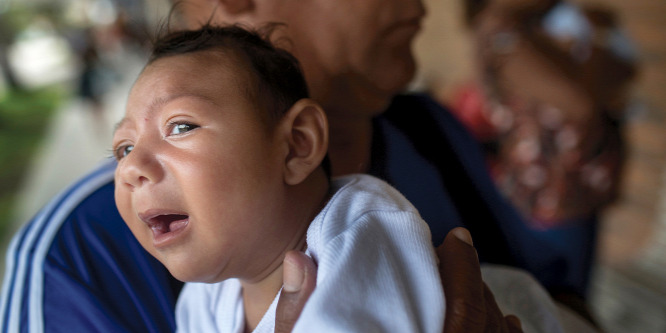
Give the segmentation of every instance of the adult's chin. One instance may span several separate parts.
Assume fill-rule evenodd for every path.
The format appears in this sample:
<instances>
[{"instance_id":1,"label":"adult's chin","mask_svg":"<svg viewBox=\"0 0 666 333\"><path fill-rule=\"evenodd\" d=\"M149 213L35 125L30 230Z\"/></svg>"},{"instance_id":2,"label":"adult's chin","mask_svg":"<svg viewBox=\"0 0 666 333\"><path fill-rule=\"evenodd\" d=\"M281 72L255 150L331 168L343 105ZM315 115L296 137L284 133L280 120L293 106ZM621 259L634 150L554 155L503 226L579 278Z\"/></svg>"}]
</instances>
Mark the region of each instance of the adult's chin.
<instances>
[{"instance_id":1,"label":"adult's chin","mask_svg":"<svg viewBox=\"0 0 666 333\"><path fill-rule=\"evenodd\" d=\"M375 107L379 113L383 112L394 97L399 94L405 92L415 76L416 68L416 63L412 60L398 63L389 70L386 71L375 76L372 83L375 97Z\"/></svg>"},{"instance_id":2,"label":"adult's chin","mask_svg":"<svg viewBox=\"0 0 666 333\"><path fill-rule=\"evenodd\" d=\"M372 74L372 81L378 93L386 95L393 96L404 91L415 76L417 66L415 61L411 54L407 55L404 55L395 59L380 67L378 66Z\"/></svg>"}]
</instances>

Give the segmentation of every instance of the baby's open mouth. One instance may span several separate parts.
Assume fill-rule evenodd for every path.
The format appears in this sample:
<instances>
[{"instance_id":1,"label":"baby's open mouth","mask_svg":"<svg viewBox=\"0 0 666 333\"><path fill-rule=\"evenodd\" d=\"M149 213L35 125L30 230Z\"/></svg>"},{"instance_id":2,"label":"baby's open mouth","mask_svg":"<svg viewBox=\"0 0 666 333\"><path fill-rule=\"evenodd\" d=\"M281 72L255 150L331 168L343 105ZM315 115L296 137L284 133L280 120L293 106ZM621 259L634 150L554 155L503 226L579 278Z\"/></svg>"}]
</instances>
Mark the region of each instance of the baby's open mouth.
<instances>
[{"instance_id":1,"label":"baby's open mouth","mask_svg":"<svg viewBox=\"0 0 666 333\"><path fill-rule=\"evenodd\" d=\"M151 218L147 221L148 225L156 236L179 230L183 228L188 224L189 220L189 216L180 214L167 214L163 215L158 215Z\"/></svg>"}]
</instances>

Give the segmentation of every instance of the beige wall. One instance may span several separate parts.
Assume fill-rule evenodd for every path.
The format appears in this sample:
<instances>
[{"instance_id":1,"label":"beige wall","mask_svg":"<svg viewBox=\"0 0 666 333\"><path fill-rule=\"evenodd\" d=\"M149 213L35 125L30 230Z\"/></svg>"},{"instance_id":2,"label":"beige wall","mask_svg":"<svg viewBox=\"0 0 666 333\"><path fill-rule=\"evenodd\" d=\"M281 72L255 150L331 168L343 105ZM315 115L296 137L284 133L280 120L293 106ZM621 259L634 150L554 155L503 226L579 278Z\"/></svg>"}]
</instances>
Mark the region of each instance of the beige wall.
<instances>
[{"instance_id":1,"label":"beige wall","mask_svg":"<svg viewBox=\"0 0 666 333\"><path fill-rule=\"evenodd\" d=\"M471 57L471 46L468 41L467 32L462 22L462 0L424 0L428 13L423 25L423 29L415 44L415 51L419 65L417 80L419 85L434 85L438 90L448 92L446 88L464 81L472 75Z\"/></svg>"}]
</instances>

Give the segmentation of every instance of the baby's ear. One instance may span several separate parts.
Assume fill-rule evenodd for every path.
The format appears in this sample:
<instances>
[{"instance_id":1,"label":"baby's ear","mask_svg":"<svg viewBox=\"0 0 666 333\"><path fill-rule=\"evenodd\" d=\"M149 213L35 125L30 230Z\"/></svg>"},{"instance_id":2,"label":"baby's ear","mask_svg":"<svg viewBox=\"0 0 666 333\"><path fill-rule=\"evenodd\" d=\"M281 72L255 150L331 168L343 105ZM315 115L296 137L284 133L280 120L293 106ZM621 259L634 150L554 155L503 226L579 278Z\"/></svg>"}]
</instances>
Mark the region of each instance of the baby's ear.
<instances>
[{"instance_id":1,"label":"baby's ear","mask_svg":"<svg viewBox=\"0 0 666 333\"><path fill-rule=\"evenodd\" d=\"M327 118L323 110L317 103L310 99L301 99L294 104L287 112L281 121L281 126L286 134L289 151L285 161L285 168L284 179L287 184L291 185L295 185L300 183L308 177L321 163L327 153L328 145L328 123Z\"/></svg>"}]
</instances>

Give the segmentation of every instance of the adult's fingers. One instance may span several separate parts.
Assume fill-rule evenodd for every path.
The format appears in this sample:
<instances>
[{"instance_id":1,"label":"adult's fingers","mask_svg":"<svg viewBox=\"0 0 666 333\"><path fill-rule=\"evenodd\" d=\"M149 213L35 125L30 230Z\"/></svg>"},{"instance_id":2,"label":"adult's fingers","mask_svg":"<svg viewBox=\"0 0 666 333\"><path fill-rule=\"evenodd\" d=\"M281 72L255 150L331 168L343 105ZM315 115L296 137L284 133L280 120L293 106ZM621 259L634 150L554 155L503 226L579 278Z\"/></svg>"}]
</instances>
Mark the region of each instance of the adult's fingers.
<instances>
[{"instance_id":1,"label":"adult's fingers","mask_svg":"<svg viewBox=\"0 0 666 333\"><path fill-rule=\"evenodd\" d=\"M454 228L446 237L444 243L437 248L437 253L440 259L440 273L444 287L447 304L444 333L456 333L460 332L481 333L489 332L504 333L522 333L520 321L517 317L511 315L505 317L496 302L492 292L483 281L476 251L473 246L472 240L468 231L463 228Z\"/></svg>"},{"instance_id":2,"label":"adult's fingers","mask_svg":"<svg viewBox=\"0 0 666 333\"><path fill-rule=\"evenodd\" d=\"M301 252L295 251L289 251L286 255L283 264L283 288L277 305L275 329L275 333L290 333L301 313L304 306L314 289L316 284L316 266L310 257Z\"/></svg>"},{"instance_id":3,"label":"adult's fingers","mask_svg":"<svg viewBox=\"0 0 666 333\"><path fill-rule=\"evenodd\" d=\"M516 320L512 322L507 321L507 317L504 316L498 305L492 292L484 282L485 311L486 311L485 332L492 333L512 333L523 332L520 328L520 322L518 317L511 315L511 320ZM517 320L518 330L513 329Z\"/></svg>"},{"instance_id":4,"label":"adult's fingers","mask_svg":"<svg viewBox=\"0 0 666 333\"><path fill-rule=\"evenodd\" d=\"M468 231L463 228L456 228L449 232L444 241L436 250L440 261L440 273L445 293L446 303L445 333L462 332L485 332L486 312L484 290L484 284L482 280L480 268L476 251L472 245L472 240Z\"/></svg>"},{"instance_id":5,"label":"adult's fingers","mask_svg":"<svg viewBox=\"0 0 666 333\"><path fill-rule=\"evenodd\" d=\"M521 333L523 332L521 323L518 317L514 315L508 315L504 317L504 318L509 330L509 332L514 333Z\"/></svg>"}]
</instances>

